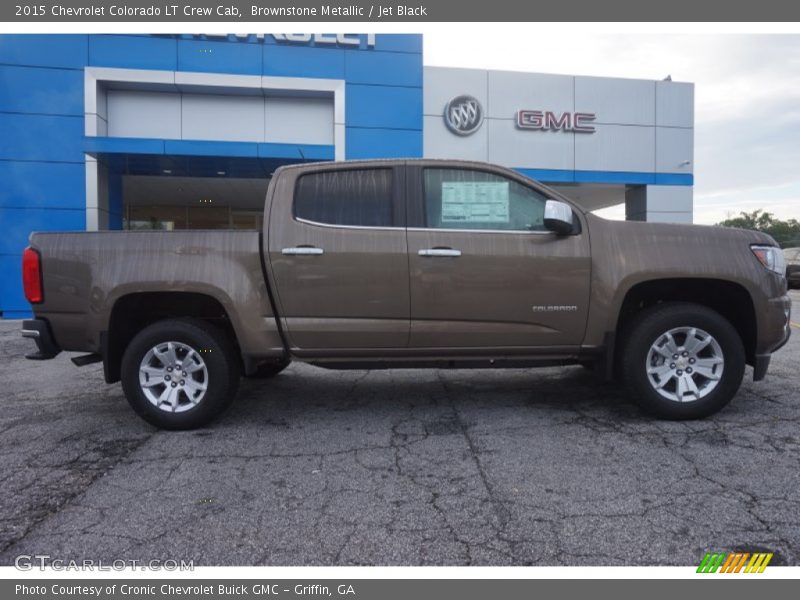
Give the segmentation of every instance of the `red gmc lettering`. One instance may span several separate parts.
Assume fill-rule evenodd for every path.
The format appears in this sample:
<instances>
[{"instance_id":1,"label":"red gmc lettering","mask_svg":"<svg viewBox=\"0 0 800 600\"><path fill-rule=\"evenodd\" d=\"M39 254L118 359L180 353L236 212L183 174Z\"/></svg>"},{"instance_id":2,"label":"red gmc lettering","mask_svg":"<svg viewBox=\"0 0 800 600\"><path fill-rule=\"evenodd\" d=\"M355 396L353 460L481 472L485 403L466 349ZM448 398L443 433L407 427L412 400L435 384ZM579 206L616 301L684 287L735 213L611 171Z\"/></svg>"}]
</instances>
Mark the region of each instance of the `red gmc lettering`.
<instances>
[{"instance_id":1,"label":"red gmc lettering","mask_svg":"<svg viewBox=\"0 0 800 600\"><path fill-rule=\"evenodd\" d=\"M562 130L571 130L571 114L567 112L562 113L560 117L556 117L556 114L548 110L545 114L545 129Z\"/></svg>"},{"instance_id":2,"label":"red gmc lettering","mask_svg":"<svg viewBox=\"0 0 800 600\"><path fill-rule=\"evenodd\" d=\"M519 110L517 114L517 128L522 129L562 131L570 131L578 133L593 133L597 129L590 123L597 118L595 113L564 112L559 114L552 111L530 110Z\"/></svg>"},{"instance_id":3,"label":"red gmc lettering","mask_svg":"<svg viewBox=\"0 0 800 600\"><path fill-rule=\"evenodd\" d=\"M518 127L522 129L542 129L544 125L544 115L542 111L519 110L518 115Z\"/></svg>"},{"instance_id":4,"label":"red gmc lettering","mask_svg":"<svg viewBox=\"0 0 800 600\"><path fill-rule=\"evenodd\" d=\"M574 118L574 126L573 128L575 132L593 133L596 129L594 125L587 124L587 122L596 120L596 115L593 113L575 113Z\"/></svg>"}]
</instances>

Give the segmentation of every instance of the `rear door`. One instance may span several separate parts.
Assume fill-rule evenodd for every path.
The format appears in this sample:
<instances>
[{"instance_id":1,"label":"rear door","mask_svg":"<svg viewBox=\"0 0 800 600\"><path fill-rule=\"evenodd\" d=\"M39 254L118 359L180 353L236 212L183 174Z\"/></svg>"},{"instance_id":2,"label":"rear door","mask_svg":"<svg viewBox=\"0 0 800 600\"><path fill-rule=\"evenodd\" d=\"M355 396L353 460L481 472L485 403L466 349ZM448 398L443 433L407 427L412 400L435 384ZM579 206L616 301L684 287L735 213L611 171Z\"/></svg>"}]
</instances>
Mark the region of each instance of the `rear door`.
<instances>
[{"instance_id":1,"label":"rear door","mask_svg":"<svg viewBox=\"0 0 800 600\"><path fill-rule=\"evenodd\" d=\"M582 342L588 313L591 262L588 235L585 228L575 235L559 236L544 229L543 218L546 195L526 179L504 170L444 163L413 167L410 162L408 185L409 219L408 233L411 305L410 348L453 348L482 352L490 348L524 349L576 346Z\"/></svg>"},{"instance_id":2,"label":"rear door","mask_svg":"<svg viewBox=\"0 0 800 600\"><path fill-rule=\"evenodd\" d=\"M291 347L302 350L345 350L407 347L409 330L409 299L403 165L371 163L359 166L325 165L316 170L290 169L280 174L273 195L268 223L268 249L276 300Z\"/></svg>"}]
</instances>

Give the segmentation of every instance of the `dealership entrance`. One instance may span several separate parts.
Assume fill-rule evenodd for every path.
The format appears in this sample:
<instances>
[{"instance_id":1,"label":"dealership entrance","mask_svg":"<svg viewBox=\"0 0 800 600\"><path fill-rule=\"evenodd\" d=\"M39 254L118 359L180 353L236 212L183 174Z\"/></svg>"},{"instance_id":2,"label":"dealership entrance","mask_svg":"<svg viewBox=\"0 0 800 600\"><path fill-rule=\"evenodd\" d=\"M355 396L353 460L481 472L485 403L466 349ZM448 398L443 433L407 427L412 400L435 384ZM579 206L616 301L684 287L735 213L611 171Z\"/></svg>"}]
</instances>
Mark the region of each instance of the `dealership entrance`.
<instances>
[{"instance_id":1,"label":"dealership entrance","mask_svg":"<svg viewBox=\"0 0 800 600\"><path fill-rule=\"evenodd\" d=\"M263 158L220 156L178 156L104 152L87 158L87 184L96 184L98 229L127 230L155 229L162 230L213 229L260 229L263 221L263 210L267 187L274 171L284 165L309 162L290 158Z\"/></svg>"},{"instance_id":2,"label":"dealership entrance","mask_svg":"<svg viewBox=\"0 0 800 600\"><path fill-rule=\"evenodd\" d=\"M122 223L123 229L150 229L171 230L194 229L260 229L263 221L264 198L269 180L264 178L188 177L127 175L122 177L123 213Z\"/></svg>"},{"instance_id":3,"label":"dealership entrance","mask_svg":"<svg viewBox=\"0 0 800 600\"><path fill-rule=\"evenodd\" d=\"M109 206L119 205L119 218L109 218L109 228L132 230L148 229L171 230L200 229L261 229L264 201L271 174L282 165L302 161L282 160L260 160L230 157L151 156L135 155L104 155L98 158L100 162L101 185L105 183L109 190ZM119 194L119 201L115 202L115 191Z\"/></svg>"},{"instance_id":4,"label":"dealership entrance","mask_svg":"<svg viewBox=\"0 0 800 600\"><path fill-rule=\"evenodd\" d=\"M86 97L86 229L186 229L259 228L266 189L273 171L284 164L344 158L344 80L337 79L267 76L197 72L152 71L87 67L85 71Z\"/></svg>"}]
</instances>

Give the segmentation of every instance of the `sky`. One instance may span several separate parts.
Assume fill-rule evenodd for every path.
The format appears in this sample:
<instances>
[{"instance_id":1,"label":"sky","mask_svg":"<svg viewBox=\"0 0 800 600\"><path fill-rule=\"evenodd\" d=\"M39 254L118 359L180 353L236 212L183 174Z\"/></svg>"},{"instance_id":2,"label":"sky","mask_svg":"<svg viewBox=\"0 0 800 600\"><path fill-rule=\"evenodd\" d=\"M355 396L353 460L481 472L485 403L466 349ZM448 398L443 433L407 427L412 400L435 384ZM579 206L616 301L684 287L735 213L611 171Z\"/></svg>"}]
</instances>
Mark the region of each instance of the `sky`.
<instances>
[{"instance_id":1,"label":"sky","mask_svg":"<svg viewBox=\"0 0 800 600\"><path fill-rule=\"evenodd\" d=\"M674 81L695 82L694 222L712 224L743 211L764 209L783 219L800 218L800 35L684 34L610 35L545 31L546 26L526 24L526 29L487 28L478 35L466 35L455 27L424 36L424 63L428 65L651 79L661 80L669 74ZM605 209L602 216L624 219L624 207Z\"/></svg>"}]
</instances>

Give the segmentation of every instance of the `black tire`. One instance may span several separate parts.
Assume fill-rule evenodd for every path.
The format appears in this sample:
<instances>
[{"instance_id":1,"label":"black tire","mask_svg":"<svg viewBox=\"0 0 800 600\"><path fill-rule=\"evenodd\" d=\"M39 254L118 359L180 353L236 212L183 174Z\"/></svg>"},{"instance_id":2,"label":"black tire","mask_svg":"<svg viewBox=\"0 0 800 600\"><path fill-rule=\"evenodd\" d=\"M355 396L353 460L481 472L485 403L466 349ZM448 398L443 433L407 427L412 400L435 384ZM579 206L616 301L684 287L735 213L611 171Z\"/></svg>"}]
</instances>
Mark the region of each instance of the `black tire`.
<instances>
[{"instance_id":1,"label":"black tire","mask_svg":"<svg viewBox=\"0 0 800 600\"><path fill-rule=\"evenodd\" d=\"M715 413L728 404L739 389L743 377L746 358L743 343L735 328L720 314L706 307L691 303L672 302L656 305L637 314L623 333L621 364L623 379L633 400L645 411L658 417L673 420L700 419ZM650 382L647 371L647 361L651 346L666 332L683 327L696 327L710 334L718 344L724 359L721 375L714 388L702 397L681 402L663 397Z\"/></svg>"},{"instance_id":2,"label":"black tire","mask_svg":"<svg viewBox=\"0 0 800 600\"><path fill-rule=\"evenodd\" d=\"M237 391L240 374L240 363L234 346L223 331L204 321L193 319L170 319L157 322L145 328L134 337L124 352L121 365L122 386L127 400L136 413L149 423L159 428L173 430L186 430L200 427L214 420L232 401ZM148 399L139 383L139 368L148 351L165 342L180 342L200 353L207 371L207 387L203 396L196 405L181 412L170 412L158 407Z\"/></svg>"},{"instance_id":3,"label":"black tire","mask_svg":"<svg viewBox=\"0 0 800 600\"><path fill-rule=\"evenodd\" d=\"M252 374L245 374L245 378L258 379L269 379L274 377L280 373L288 367L291 361L282 361L277 363L269 362L260 364Z\"/></svg>"}]
</instances>

